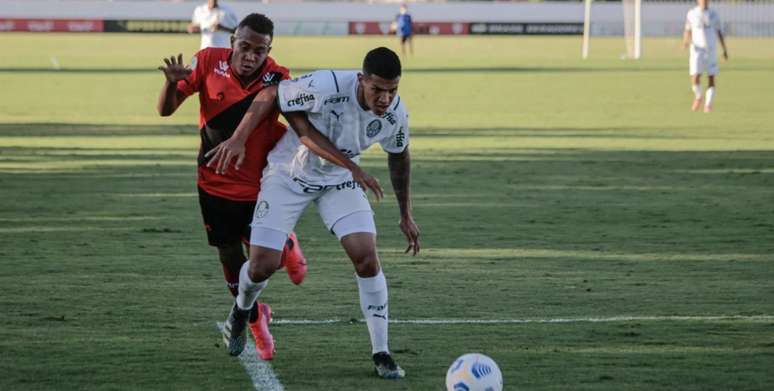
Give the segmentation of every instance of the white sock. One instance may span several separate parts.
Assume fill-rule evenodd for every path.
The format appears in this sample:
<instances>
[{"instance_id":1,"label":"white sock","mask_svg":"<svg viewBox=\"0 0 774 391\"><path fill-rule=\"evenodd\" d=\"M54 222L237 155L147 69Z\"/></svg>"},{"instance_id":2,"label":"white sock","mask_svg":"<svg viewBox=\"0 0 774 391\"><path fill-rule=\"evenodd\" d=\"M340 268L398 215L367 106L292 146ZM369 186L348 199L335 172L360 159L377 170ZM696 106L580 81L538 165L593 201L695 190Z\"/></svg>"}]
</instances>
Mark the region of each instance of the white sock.
<instances>
[{"instance_id":1,"label":"white sock","mask_svg":"<svg viewBox=\"0 0 774 391\"><path fill-rule=\"evenodd\" d=\"M247 310L252 307L260 293L267 285L267 281L264 281L256 283L251 280L248 273L249 263L249 260L242 265L240 271L238 293L236 300L237 305L240 309Z\"/></svg>"},{"instance_id":2,"label":"white sock","mask_svg":"<svg viewBox=\"0 0 774 391\"><path fill-rule=\"evenodd\" d=\"M700 84L696 84L692 85L692 90L696 99L701 99L702 95L702 89Z\"/></svg>"},{"instance_id":3,"label":"white sock","mask_svg":"<svg viewBox=\"0 0 774 391\"><path fill-rule=\"evenodd\" d=\"M375 277L362 278L356 275L359 291L361 309L366 321L370 336L372 347L372 353L383 352L388 352L388 294L386 280L381 270Z\"/></svg>"},{"instance_id":4,"label":"white sock","mask_svg":"<svg viewBox=\"0 0 774 391\"><path fill-rule=\"evenodd\" d=\"M715 87L709 87L706 92L705 107L710 107L714 98L715 92Z\"/></svg>"}]
</instances>

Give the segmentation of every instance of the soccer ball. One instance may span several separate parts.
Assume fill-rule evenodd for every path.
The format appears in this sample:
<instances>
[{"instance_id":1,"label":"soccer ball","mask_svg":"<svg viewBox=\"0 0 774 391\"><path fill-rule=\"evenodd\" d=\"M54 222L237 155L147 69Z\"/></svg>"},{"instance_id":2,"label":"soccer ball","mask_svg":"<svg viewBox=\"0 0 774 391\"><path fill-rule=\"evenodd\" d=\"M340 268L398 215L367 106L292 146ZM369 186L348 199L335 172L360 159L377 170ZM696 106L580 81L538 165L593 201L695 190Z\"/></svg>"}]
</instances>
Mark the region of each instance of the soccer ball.
<instances>
[{"instance_id":1,"label":"soccer ball","mask_svg":"<svg viewBox=\"0 0 774 391\"><path fill-rule=\"evenodd\" d=\"M447 371L446 380L446 385L447 391L501 391L503 387L503 383L501 371L495 362L489 357L485 355L477 353L470 353L461 356L454 361Z\"/></svg>"}]
</instances>

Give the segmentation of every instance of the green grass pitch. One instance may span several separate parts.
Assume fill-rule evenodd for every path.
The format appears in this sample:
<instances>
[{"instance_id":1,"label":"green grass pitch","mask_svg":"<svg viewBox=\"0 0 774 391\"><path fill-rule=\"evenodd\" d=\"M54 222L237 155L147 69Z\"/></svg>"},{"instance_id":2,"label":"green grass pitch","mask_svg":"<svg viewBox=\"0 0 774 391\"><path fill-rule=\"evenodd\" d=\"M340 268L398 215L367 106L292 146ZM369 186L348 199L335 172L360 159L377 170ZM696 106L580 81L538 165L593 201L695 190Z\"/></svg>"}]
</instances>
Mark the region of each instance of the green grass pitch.
<instances>
[{"instance_id":1,"label":"green grass pitch","mask_svg":"<svg viewBox=\"0 0 774 391\"><path fill-rule=\"evenodd\" d=\"M278 351L272 367L287 390L442 390L446 368L459 354L481 351L499 362L507 389L574 390L645 390L770 389L774 381L774 118L772 114L773 41L729 39L731 61L721 64L714 114L692 113L686 55L677 38L646 40L643 61L621 61L622 39L594 39L591 60L580 60L580 38L416 38L416 55L406 60L400 92L411 113L414 215L422 230L423 250L417 258L405 256L393 197L375 205L382 262L389 281L392 319L512 319L533 320L640 317L632 321L555 323L391 325L391 346L409 377L393 383L373 377L365 325L346 322L361 317L353 271L342 250L310 209L297 229L311 267L306 282L298 288L277 273L262 297L274 307L276 319L343 319L332 325L273 325ZM154 107L163 76L156 69L163 57L181 52L189 59L199 41L196 36L37 34L0 33L0 266L0 390L224 389L245 390L252 386L239 361L227 356L215 328L226 316L230 302L214 250L206 245L195 194L195 158L198 142L196 100L189 101L173 118L158 118ZM396 46L394 38L276 37L272 54L296 74L325 67L357 68L365 51L380 44ZM363 165L389 188L385 155L375 147L364 156Z\"/></svg>"}]
</instances>

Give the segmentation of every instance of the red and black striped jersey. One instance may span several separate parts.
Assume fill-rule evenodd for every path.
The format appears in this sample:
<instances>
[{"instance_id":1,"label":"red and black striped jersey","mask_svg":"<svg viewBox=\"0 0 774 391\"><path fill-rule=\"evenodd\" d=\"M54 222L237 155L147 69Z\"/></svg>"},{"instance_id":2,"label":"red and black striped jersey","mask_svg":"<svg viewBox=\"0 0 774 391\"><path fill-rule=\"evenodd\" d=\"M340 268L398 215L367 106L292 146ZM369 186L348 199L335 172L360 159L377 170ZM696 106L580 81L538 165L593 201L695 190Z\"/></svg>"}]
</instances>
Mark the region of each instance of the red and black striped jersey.
<instances>
[{"instance_id":1,"label":"red and black striped jersey","mask_svg":"<svg viewBox=\"0 0 774 391\"><path fill-rule=\"evenodd\" d=\"M219 175L206 166L205 154L210 150L232 135L258 92L265 87L289 78L289 70L268 57L259 71L260 75L249 85L243 86L239 79L232 72L230 64L232 49L220 48L206 48L196 53L191 64L193 71L187 78L177 83L177 90L187 97L198 92L200 105L200 128L201 142L198 160L198 185L210 194L236 201L255 201L260 187L261 174L266 164L266 156L286 131L286 127L278 122L279 111L275 111L252 132L246 143L246 154L240 170L235 170L232 163L226 174Z\"/></svg>"}]
</instances>

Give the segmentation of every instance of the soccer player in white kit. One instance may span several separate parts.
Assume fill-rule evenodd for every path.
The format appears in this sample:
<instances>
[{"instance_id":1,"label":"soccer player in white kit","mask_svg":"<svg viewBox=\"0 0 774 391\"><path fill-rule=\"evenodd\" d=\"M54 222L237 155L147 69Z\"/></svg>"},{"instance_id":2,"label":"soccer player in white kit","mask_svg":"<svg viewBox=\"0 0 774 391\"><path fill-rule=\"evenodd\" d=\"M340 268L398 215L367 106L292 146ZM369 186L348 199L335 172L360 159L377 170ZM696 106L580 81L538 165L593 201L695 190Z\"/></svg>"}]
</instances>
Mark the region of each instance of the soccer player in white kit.
<instances>
[{"instance_id":1,"label":"soccer player in white kit","mask_svg":"<svg viewBox=\"0 0 774 391\"><path fill-rule=\"evenodd\" d=\"M693 111L699 110L702 103L702 93L700 77L703 72L708 74L708 86L704 101L704 112L712 112L712 104L715 94L715 78L719 71L716 47L716 37L720 41L723 51L723 59L728 59L727 49L721 29L721 25L718 13L708 7L709 0L697 0L697 5L687 13L683 43L686 48L690 46L689 71L692 82L692 90L694 94L694 100L692 106Z\"/></svg>"},{"instance_id":2,"label":"soccer player in white kit","mask_svg":"<svg viewBox=\"0 0 774 391\"><path fill-rule=\"evenodd\" d=\"M219 4L218 0L208 0L208 4L203 4L196 7L192 16L192 20L187 29L189 33L201 33L201 40L200 49L204 49L208 47L231 48L230 36L234 33L239 22L237 15L232 9L224 5Z\"/></svg>"},{"instance_id":3,"label":"soccer player in white kit","mask_svg":"<svg viewBox=\"0 0 774 391\"><path fill-rule=\"evenodd\" d=\"M400 228L409 242L406 251L415 255L420 251L419 230L412 216L410 192L410 167L408 113L397 92L401 71L400 59L392 50L381 47L371 50L365 57L362 71L319 71L291 80L281 82L276 89L276 102L283 113L304 112L312 125L325 136L346 156L345 161L323 157L311 151L295 131L288 131L269 154L252 223L249 262L244 264L240 274L239 293L224 327L224 336L229 352L241 351L247 312L280 264L282 246L306 207L314 202L326 227L337 236L355 268L361 308L370 335L375 372L382 378L395 379L405 377L405 371L396 364L390 353L388 345L388 302L387 285L376 251L376 230L372 210L363 187L361 171L357 166L361 152L376 142L388 153L388 164L392 183L400 210ZM240 127L250 121L258 123L263 119L253 111L245 116ZM368 188L376 191L374 186L366 184Z\"/></svg>"}]
</instances>

